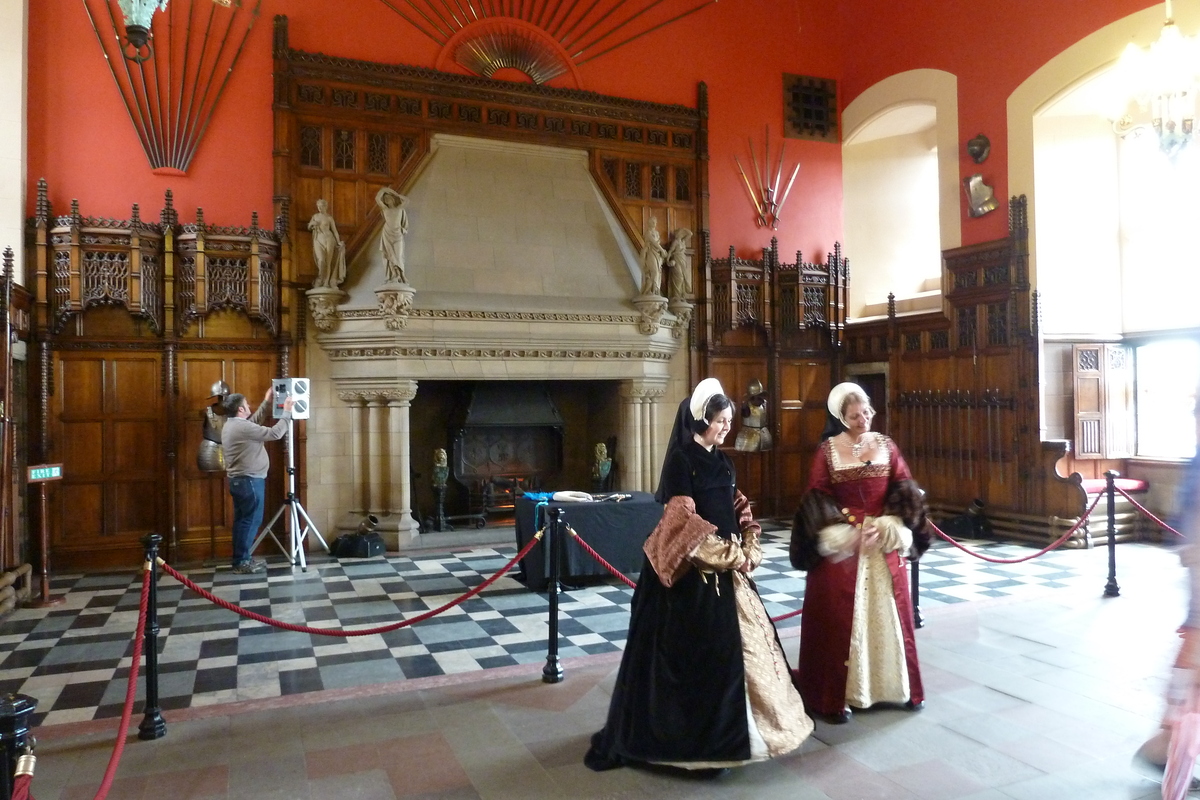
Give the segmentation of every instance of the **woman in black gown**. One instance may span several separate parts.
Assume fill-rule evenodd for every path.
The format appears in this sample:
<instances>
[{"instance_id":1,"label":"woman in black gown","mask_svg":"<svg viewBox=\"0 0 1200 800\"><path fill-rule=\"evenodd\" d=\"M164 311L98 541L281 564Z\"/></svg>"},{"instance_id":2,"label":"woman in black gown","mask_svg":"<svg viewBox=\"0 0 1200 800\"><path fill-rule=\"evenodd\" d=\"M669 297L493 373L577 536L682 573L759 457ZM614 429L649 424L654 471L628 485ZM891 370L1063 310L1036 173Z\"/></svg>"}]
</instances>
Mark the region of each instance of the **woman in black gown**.
<instances>
[{"instance_id":1,"label":"woman in black gown","mask_svg":"<svg viewBox=\"0 0 1200 800\"><path fill-rule=\"evenodd\" d=\"M746 497L737 491L733 465L719 447L730 430L733 406L715 379L705 379L680 406L664 462L657 499L666 504L663 518L644 544L646 557L631 605L629 633L604 729L594 735L584 764L597 771L632 763L650 763L710 772L782 755L798 747L813 729L794 686L778 637L749 574L761 562L760 527L753 520Z\"/></svg>"}]
</instances>

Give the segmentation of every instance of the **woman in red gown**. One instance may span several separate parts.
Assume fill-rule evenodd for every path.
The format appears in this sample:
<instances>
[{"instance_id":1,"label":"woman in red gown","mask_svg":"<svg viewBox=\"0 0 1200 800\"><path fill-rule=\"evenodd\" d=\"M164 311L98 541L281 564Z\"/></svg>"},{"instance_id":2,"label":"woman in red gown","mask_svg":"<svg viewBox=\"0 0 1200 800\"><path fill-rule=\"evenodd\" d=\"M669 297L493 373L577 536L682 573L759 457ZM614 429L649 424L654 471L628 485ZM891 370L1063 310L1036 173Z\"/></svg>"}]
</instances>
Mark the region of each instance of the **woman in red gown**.
<instances>
[{"instance_id":1,"label":"woman in red gown","mask_svg":"<svg viewBox=\"0 0 1200 800\"><path fill-rule=\"evenodd\" d=\"M790 551L793 567L808 572L796 683L809 713L832 722L848 722L851 707L865 708L877 703L904 703L911 709L922 708L924 695L915 643L905 556L918 557L929 545L923 497L894 441L869 429L873 413L866 393L855 383L842 383L832 390L827 407L843 429L823 441L814 459L808 487L794 521Z\"/></svg>"}]
</instances>

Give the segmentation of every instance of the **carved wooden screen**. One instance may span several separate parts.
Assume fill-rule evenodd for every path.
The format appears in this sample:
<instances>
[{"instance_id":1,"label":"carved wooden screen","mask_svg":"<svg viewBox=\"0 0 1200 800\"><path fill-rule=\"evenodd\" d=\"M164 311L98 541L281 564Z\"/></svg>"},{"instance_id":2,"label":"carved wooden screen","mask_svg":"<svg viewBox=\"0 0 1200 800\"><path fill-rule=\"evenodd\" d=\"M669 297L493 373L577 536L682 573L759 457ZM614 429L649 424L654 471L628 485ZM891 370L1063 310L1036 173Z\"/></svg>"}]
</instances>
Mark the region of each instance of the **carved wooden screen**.
<instances>
[{"instance_id":1,"label":"carved wooden screen","mask_svg":"<svg viewBox=\"0 0 1200 800\"><path fill-rule=\"evenodd\" d=\"M717 377L731 398L740 403L751 380L761 380L769 395L769 423L775 444L770 451L747 453L728 450L737 470L740 490L758 502L762 514L791 514L806 486L809 467L824 424L824 398L830 386L831 371L840 354L845 323L845 290L849 268L836 243L823 264L806 262L799 251L792 263L781 261L774 239L771 248L762 250L762 259L739 258L731 247L726 258L706 257L704 265L704 295L697 310L699 337L695 344L700 353L697 377ZM741 416L736 413L734 429L728 444L735 440Z\"/></svg>"},{"instance_id":2,"label":"carved wooden screen","mask_svg":"<svg viewBox=\"0 0 1200 800\"><path fill-rule=\"evenodd\" d=\"M896 441L932 503L961 510L978 498L990 509L1005 509L1020 514L1036 514L1043 503L1039 483L1042 464L1038 418L1036 317L1027 274L1027 227L1025 198L1012 199L1008 238L945 251L944 312L897 317L894 302L890 303L888 319L854 326L847 333L848 362L888 362L889 372L889 433Z\"/></svg>"},{"instance_id":3,"label":"carved wooden screen","mask_svg":"<svg viewBox=\"0 0 1200 800\"><path fill-rule=\"evenodd\" d=\"M259 228L255 214L246 228L207 225L199 208L194 223L180 224L169 193L158 223L141 220L136 204L128 221L83 216L74 201L69 215L51 216L46 183L41 181L33 225L36 299L34 309L36 379L30 383L38 428L31 444L37 460L63 464L64 480L51 488L51 563L56 570L126 567L138 562L139 537L152 532L163 535L168 557L183 559L228 555L227 498L223 480L211 500L207 494L211 482L194 467L201 412L213 381L222 380L257 402L274 376L287 371L287 349L279 340L287 322L279 293L287 263L277 231ZM208 366L202 387L186 367L197 353ZM270 500L279 499L278 481L270 481Z\"/></svg>"},{"instance_id":4,"label":"carved wooden screen","mask_svg":"<svg viewBox=\"0 0 1200 800\"><path fill-rule=\"evenodd\" d=\"M659 231L706 229L702 199L706 192L705 89L700 85L698 108L651 103L574 90L488 79L416 67L337 58L293 49L288 45L287 18L280 15L275 21L276 197L290 200L291 208L311 213L318 199L325 199L345 241L348 264L380 223L374 194L385 185L407 192L436 132L588 150L591 171L598 187L636 247L640 249L650 217L657 219ZM300 279L309 283L315 275L310 236L298 219L289 223L289 238L299 244L294 254Z\"/></svg>"}]
</instances>

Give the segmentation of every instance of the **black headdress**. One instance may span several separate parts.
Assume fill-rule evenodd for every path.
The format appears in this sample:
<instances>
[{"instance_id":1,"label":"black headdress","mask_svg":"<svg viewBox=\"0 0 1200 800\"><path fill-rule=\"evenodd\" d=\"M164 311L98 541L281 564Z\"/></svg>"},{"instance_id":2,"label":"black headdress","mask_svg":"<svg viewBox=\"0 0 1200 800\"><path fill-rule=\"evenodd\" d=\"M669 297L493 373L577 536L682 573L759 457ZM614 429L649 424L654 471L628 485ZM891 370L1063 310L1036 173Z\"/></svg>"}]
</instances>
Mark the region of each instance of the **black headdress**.
<instances>
[{"instance_id":1,"label":"black headdress","mask_svg":"<svg viewBox=\"0 0 1200 800\"><path fill-rule=\"evenodd\" d=\"M692 396L681 401L667 446L663 464L663 470L671 459L674 452L693 439L694 434L701 433L709 427L711 421L707 419L706 414L709 402L714 397L718 395L725 397L721 386L717 379L709 378L700 382L693 392ZM664 495L660 469L660 481L654 497L657 501L665 504L669 498Z\"/></svg>"}]
</instances>

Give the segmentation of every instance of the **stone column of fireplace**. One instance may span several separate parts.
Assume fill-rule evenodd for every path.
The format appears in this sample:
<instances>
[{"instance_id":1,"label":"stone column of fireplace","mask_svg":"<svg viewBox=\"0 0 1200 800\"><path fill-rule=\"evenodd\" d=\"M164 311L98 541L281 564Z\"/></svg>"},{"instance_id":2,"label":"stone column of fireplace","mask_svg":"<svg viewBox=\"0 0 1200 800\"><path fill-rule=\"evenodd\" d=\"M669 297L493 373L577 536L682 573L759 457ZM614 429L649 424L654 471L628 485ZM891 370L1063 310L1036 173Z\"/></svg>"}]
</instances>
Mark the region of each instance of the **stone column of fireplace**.
<instances>
[{"instance_id":1,"label":"stone column of fireplace","mask_svg":"<svg viewBox=\"0 0 1200 800\"><path fill-rule=\"evenodd\" d=\"M386 398L380 395L368 397L369 420L367 441L368 459L368 478L369 512L382 519L386 515L388 502L385 496L385 489L387 482L389 443L385 434L387 428L384 417L388 410Z\"/></svg>"},{"instance_id":2,"label":"stone column of fireplace","mask_svg":"<svg viewBox=\"0 0 1200 800\"><path fill-rule=\"evenodd\" d=\"M627 382L621 384L620 393L622 405L621 424L618 447L621 454L618 459L618 487L625 491L642 491L641 472L642 450L639 438L639 413L640 398L632 393L632 386Z\"/></svg>"},{"instance_id":3,"label":"stone column of fireplace","mask_svg":"<svg viewBox=\"0 0 1200 800\"><path fill-rule=\"evenodd\" d=\"M417 381L401 381L399 389L388 393L389 423L389 433L392 474L388 513L396 519L400 548L414 540L419 531L418 522L411 516L412 498L411 473L410 414L411 401L415 398L418 386Z\"/></svg>"},{"instance_id":4,"label":"stone column of fireplace","mask_svg":"<svg viewBox=\"0 0 1200 800\"><path fill-rule=\"evenodd\" d=\"M376 514L380 521L377 529L384 537L390 551L401 549L415 541L419 526L411 513L412 488L410 478L410 404L416 393L416 381L398 381L388 387L338 393L339 398L351 406L353 415L352 449L354 470L352 475L351 510L337 523L338 531L355 531L366 513Z\"/></svg>"},{"instance_id":5,"label":"stone column of fireplace","mask_svg":"<svg viewBox=\"0 0 1200 800\"><path fill-rule=\"evenodd\" d=\"M366 451L364 431L366 427L366 410L363 395L352 393L344 393L339 397L351 405L352 425L352 440L351 444L353 489L349 513L357 519L365 515L367 507L364 490L365 476L364 460Z\"/></svg>"},{"instance_id":6,"label":"stone column of fireplace","mask_svg":"<svg viewBox=\"0 0 1200 800\"><path fill-rule=\"evenodd\" d=\"M640 378L621 382L620 393L623 408L621 417L622 427L618 449L620 489L628 491L655 491L662 455L657 429L658 407L666 391L666 381Z\"/></svg>"}]
</instances>

